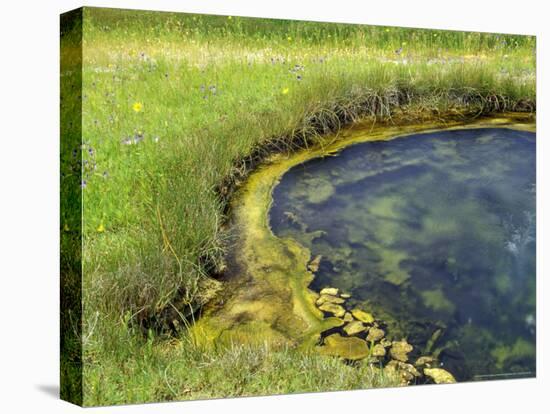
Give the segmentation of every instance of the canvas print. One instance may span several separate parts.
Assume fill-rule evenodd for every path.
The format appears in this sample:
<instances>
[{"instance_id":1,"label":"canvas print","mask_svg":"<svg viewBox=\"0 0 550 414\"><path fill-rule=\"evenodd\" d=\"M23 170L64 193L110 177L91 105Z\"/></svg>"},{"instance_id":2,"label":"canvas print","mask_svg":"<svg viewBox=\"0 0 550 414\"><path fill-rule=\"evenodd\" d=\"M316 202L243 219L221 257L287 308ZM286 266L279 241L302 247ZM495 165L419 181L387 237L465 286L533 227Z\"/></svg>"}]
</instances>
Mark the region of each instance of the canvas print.
<instances>
[{"instance_id":1,"label":"canvas print","mask_svg":"<svg viewBox=\"0 0 550 414\"><path fill-rule=\"evenodd\" d=\"M534 36L286 20L84 7L61 15L61 179L61 395L64 400L87 406L377 388L536 377L536 78L536 40Z\"/></svg>"}]
</instances>

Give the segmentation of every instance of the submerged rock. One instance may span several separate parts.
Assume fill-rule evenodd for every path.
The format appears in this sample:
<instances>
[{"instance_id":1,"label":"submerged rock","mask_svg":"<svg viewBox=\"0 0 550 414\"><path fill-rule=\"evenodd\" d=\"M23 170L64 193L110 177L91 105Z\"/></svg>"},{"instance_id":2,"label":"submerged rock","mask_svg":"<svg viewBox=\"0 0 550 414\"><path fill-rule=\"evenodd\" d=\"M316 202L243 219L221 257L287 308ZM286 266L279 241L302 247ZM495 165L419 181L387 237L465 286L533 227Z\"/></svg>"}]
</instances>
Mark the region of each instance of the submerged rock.
<instances>
[{"instance_id":1,"label":"submerged rock","mask_svg":"<svg viewBox=\"0 0 550 414\"><path fill-rule=\"evenodd\" d=\"M345 299L340 298L336 296L325 294L323 294L316 300L316 304L319 306L325 303L328 303L341 304L345 302Z\"/></svg>"},{"instance_id":2,"label":"submerged rock","mask_svg":"<svg viewBox=\"0 0 550 414\"><path fill-rule=\"evenodd\" d=\"M392 360L383 368L388 371L398 372L402 381L402 383L407 384L414 380L416 378L421 376L420 372L411 364L399 361Z\"/></svg>"},{"instance_id":3,"label":"submerged rock","mask_svg":"<svg viewBox=\"0 0 550 414\"><path fill-rule=\"evenodd\" d=\"M382 329L375 327L371 327L368 332L368 334L366 338L366 341L371 342L375 342L380 340L384 337L385 333Z\"/></svg>"},{"instance_id":4,"label":"submerged rock","mask_svg":"<svg viewBox=\"0 0 550 414\"><path fill-rule=\"evenodd\" d=\"M361 321L352 321L345 325L343 329L346 334L351 336L365 331L367 329Z\"/></svg>"},{"instance_id":5,"label":"submerged rock","mask_svg":"<svg viewBox=\"0 0 550 414\"><path fill-rule=\"evenodd\" d=\"M419 368L429 368L435 365L437 362L435 358L430 356L420 356L415 363L415 366Z\"/></svg>"},{"instance_id":6,"label":"submerged rock","mask_svg":"<svg viewBox=\"0 0 550 414\"><path fill-rule=\"evenodd\" d=\"M321 288L320 295L326 294L335 296L338 295L339 289L337 288L330 287L326 287L322 289Z\"/></svg>"},{"instance_id":7,"label":"submerged rock","mask_svg":"<svg viewBox=\"0 0 550 414\"><path fill-rule=\"evenodd\" d=\"M335 317L339 318L343 317L346 311L343 307L337 304L332 303L328 302L326 302L319 306L319 308L321 311L333 314Z\"/></svg>"},{"instance_id":8,"label":"submerged rock","mask_svg":"<svg viewBox=\"0 0 550 414\"><path fill-rule=\"evenodd\" d=\"M394 341L390 349L390 356L395 360L403 362L407 362L408 358L407 354L413 350L413 346L409 344L405 341Z\"/></svg>"},{"instance_id":9,"label":"submerged rock","mask_svg":"<svg viewBox=\"0 0 550 414\"><path fill-rule=\"evenodd\" d=\"M436 384L444 384L455 383L456 381L453 375L447 371L443 369L439 368L425 368L423 371L425 376L432 378Z\"/></svg>"},{"instance_id":10,"label":"submerged rock","mask_svg":"<svg viewBox=\"0 0 550 414\"><path fill-rule=\"evenodd\" d=\"M380 344L376 344L372 349L372 353L371 355L375 357L383 357L386 355L386 351L384 347Z\"/></svg>"},{"instance_id":11,"label":"submerged rock","mask_svg":"<svg viewBox=\"0 0 550 414\"><path fill-rule=\"evenodd\" d=\"M358 320L363 322L369 324L374 322L374 318L372 314L366 312L359 309L355 309L351 311L353 316Z\"/></svg>"},{"instance_id":12,"label":"submerged rock","mask_svg":"<svg viewBox=\"0 0 550 414\"><path fill-rule=\"evenodd\" d=\"M380 345L381 345L385 348L387 348L391 346L392 344L392 342L386 338L384 338L380 341Z\"/></svg>"},{"instance_id":13,"label":"submerged rock","mask_svg":"<svg viewBox=\"0 0 550 414\"><path fill-rule=\"evenodd\" d=\"M319 347L319 352L324 355L337 356L351 360L357 360L365 358L369 355L369 348L366 343L366 342L356 337L342 337L340 334L336 333L325 338L323 346Z\"/></svg>"},{"instance_id":14,"label":"submerged rock","mask_svg":"<svg viewBox=\"0 0 550 414\"><path fill-rule=\"evenodd\" d=\"M350 312L346 312L343 318L344 322L350 322L354 320L352 314Z\"/></svg>"}]
</instances>

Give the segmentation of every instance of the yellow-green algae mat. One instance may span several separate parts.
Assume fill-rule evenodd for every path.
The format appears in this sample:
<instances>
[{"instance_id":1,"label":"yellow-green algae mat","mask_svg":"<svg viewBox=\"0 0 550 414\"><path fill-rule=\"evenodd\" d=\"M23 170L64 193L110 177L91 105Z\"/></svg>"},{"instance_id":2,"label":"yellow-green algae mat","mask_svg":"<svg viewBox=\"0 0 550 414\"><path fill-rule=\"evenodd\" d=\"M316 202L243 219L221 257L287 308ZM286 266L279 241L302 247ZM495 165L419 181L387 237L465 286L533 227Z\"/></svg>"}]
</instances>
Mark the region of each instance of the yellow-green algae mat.
<instances>
[{"instance_id":1,"label":"yellow-green algae mat","mask_svg":"<svg viewBox=\"0 0 550 414\"><path fill-rule=\"evenodd\" d=\"M249 176L247 180L237 192L231 203L232 218L231 225L236 238L230 253L230 269L232 276L225 281L221 295L203 309L202 316L190 329L196 342L205 346L239 344L268 344L273 347L286 346L297 346L304 350L314 348L322 331L345 324L342 319L334 317L325 318L323 314L314 304L319 294L310 290L308 286L314 277L307 265L311 258L310 251L292 239L282 239L275 236L269 226L269 212L272 201L272 191L287 170L312 158L336 155L341 149L354 144L378 140L389 140L421 132L433 132L444 129L486 128L503 127L531 131L535 130L534 115L517 113L465 122L454 121L442 122L433 122L409 125L373 125L367 122L359 123L348 129L322 140L319 145L290 154L275 154Z\"/></svg>"}]
</instances>

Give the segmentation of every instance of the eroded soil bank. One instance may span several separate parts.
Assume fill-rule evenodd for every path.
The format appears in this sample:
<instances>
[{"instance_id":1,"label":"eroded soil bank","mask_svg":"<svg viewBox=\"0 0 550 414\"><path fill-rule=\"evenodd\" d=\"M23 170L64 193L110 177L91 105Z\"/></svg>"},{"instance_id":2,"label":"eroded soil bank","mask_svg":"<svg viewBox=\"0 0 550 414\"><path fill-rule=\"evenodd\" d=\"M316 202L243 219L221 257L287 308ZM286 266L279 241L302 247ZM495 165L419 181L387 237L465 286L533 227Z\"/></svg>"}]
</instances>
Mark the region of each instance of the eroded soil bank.
<instances>
[{"instance_id":1,"label":"eroded soil bank","mask_svg":"<svg viewBox=\"0 0 550 414\"><path fill-rule=\"evenodd\" d=\"M191 328L197 341L204 344L227 345L233 343L262 344L267 342L272 346L298 346L306 350L317 349L326 354L340 356L349 360L358 359L373 355L373 347L386 338L381 337L376 344L372 340L365 343L351 342L339 334L334 335L322 348L317 346L321 338L345 325L362 320L342 313L331 305L339 305L348 298L330 299L339 296L324 292L325 299L309 288L319 267L309 249L292 238L280 238L274 235L269 224L269 213L272 202L272 193L283 175L291 168L314 158L330 156L353 144L379 140L389 140L421 132L475 128L488 128L503 127L534 132L535 126L532 116L524 114L508 114L503 116L480 119L471 122L463 123L457 121L425 123L405 126L358 124L324 140L322 144L290 155L278 154L273 156L250 175L246 182L239 188L231 202L232 217L229 239L231 247L228 257L229 271L222 293L204 309L202 316ZM362 322L367 328L382 329L386 324L368 309L352 309L358 312L366 312L372 320ZM385 354L392 353L391 342L385 341ZM313 238L319 236L311 232Z\"/></svg>"}]
</instances>

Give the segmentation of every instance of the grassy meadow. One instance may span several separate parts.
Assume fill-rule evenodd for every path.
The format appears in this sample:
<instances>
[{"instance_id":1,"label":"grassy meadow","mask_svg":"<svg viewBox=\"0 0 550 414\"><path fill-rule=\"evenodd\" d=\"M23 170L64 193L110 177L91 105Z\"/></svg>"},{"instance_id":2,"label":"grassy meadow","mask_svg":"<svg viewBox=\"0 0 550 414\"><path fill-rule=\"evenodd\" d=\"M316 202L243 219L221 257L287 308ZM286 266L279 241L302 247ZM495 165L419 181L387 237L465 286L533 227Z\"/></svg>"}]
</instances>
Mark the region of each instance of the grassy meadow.
<instances>
[{"instance_id":1,"label":"grassy meadow","mask_svg":"<svg viewBox=\"0 0 550 414\"><path fill-rule=\"evenodd\" d=\"M363 117L370 117L378 122L404 122L447 117L470 117L505 111L535 112L535 37L520 36L214 16L85 8L82 26L82 119L64 97L73 95L79 65L62 64L62 123L73 127L62 130L62 167L83 173L62 175L62 190L72 185L71 201L82 195L82 219L62 212L62 235L82 230L82 312L74 340L82 341L82 351L64 341L65 358L84 362L84 383L76 386L68 380L61 391L66 396L82 391L84 405L91 405L359 388L395 385L399 382L366 366L352 367L332 358L288 349L270 351L268 346L260 348L200 349L186 333L166 326L163 316L170 308L180 313L187 305L199 306L224 284L212 281L225 270L224 254L227 201L235 184L270 150L287 151L320 141L324 135ZM62 27L62 61L77 53L79 25ZM74 329L71 315L62 320L63 329Z\"/></svg>"}]
</instances>

